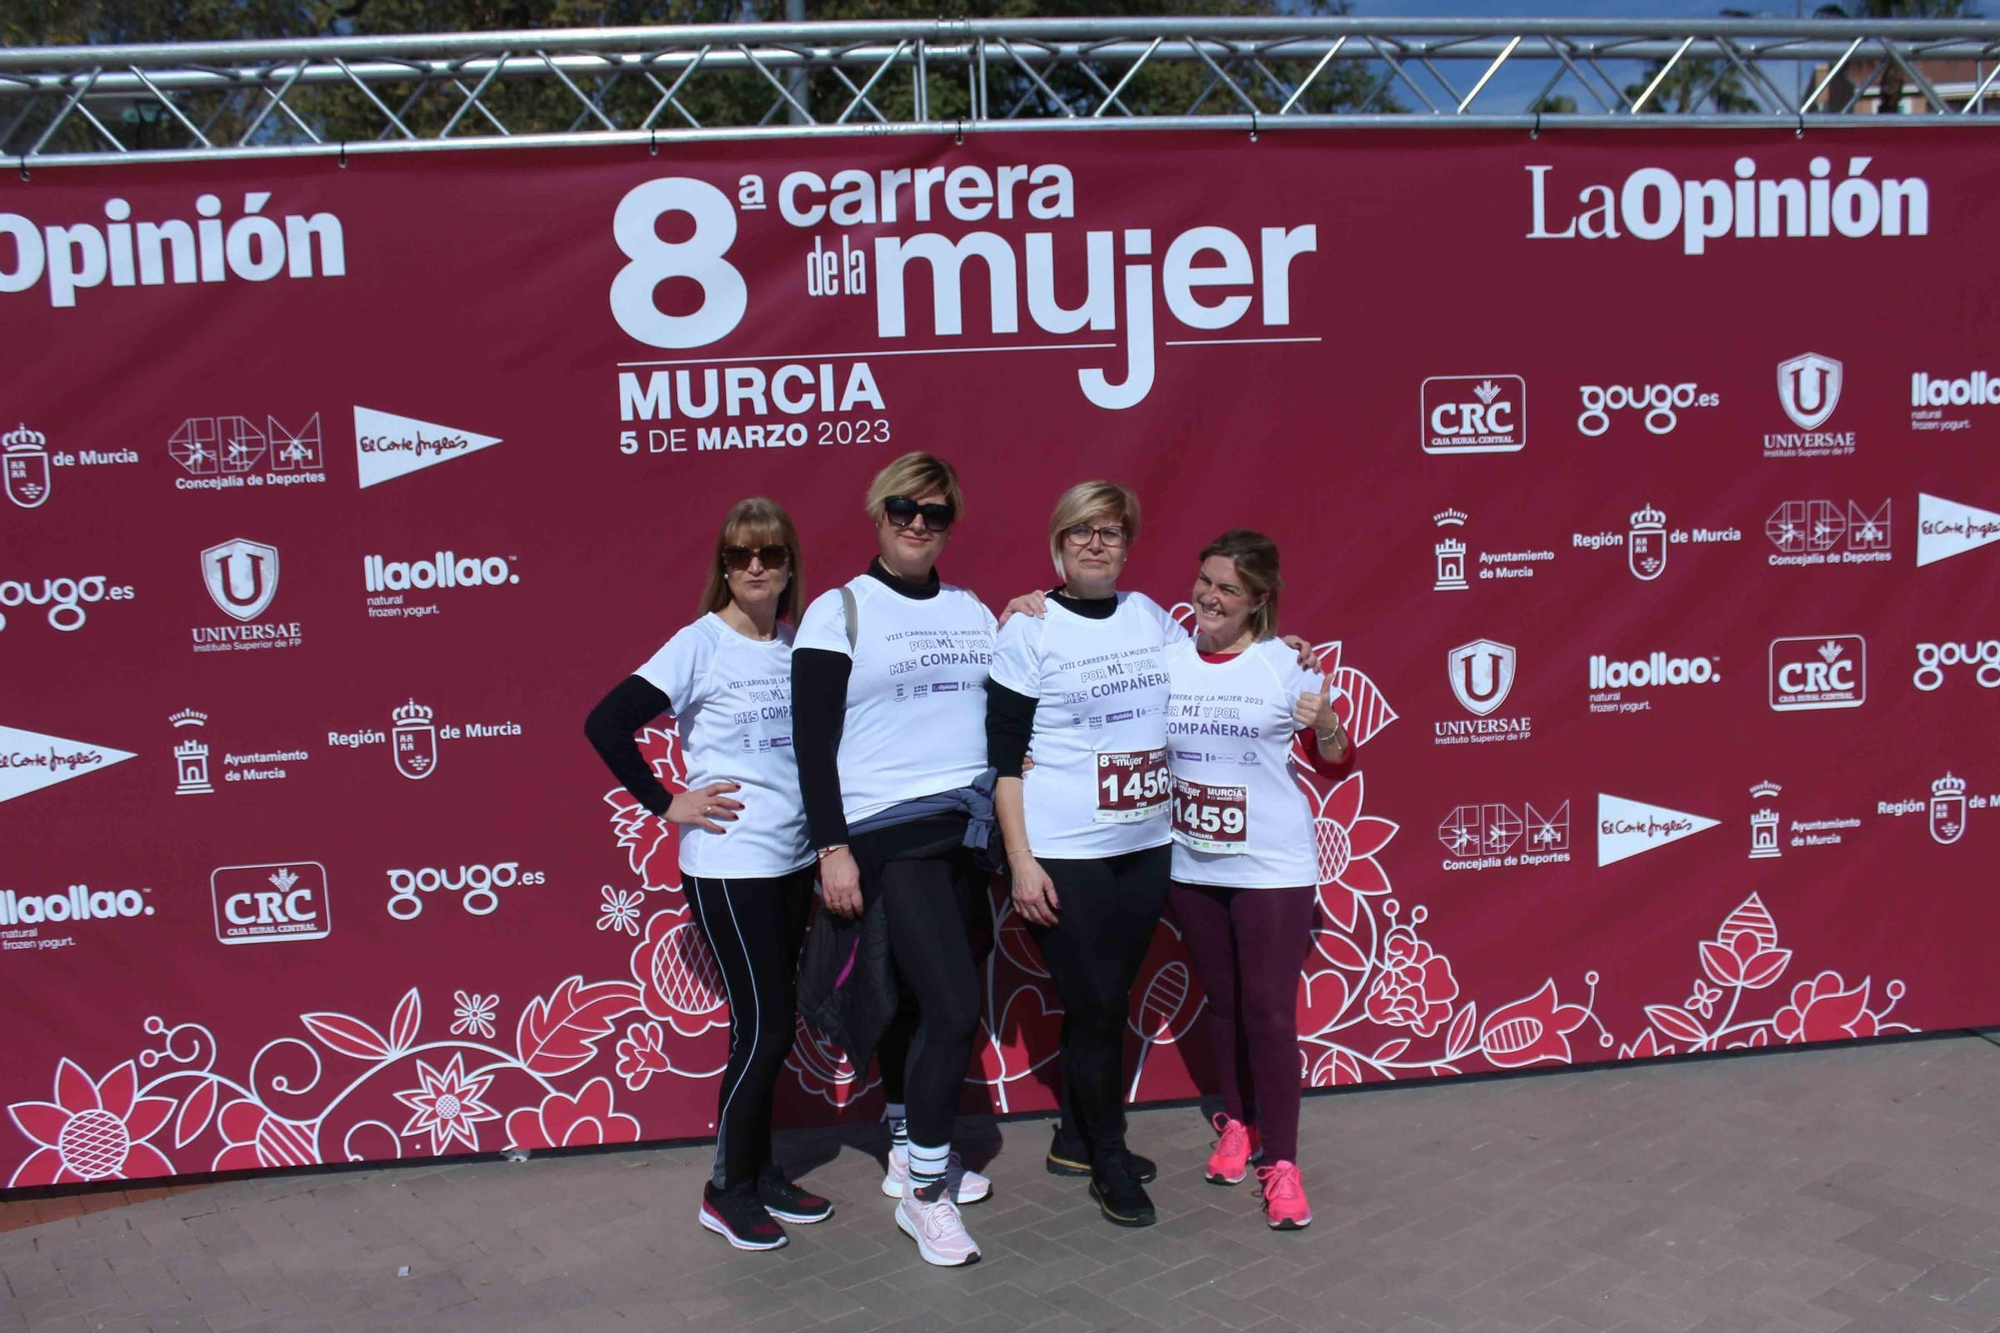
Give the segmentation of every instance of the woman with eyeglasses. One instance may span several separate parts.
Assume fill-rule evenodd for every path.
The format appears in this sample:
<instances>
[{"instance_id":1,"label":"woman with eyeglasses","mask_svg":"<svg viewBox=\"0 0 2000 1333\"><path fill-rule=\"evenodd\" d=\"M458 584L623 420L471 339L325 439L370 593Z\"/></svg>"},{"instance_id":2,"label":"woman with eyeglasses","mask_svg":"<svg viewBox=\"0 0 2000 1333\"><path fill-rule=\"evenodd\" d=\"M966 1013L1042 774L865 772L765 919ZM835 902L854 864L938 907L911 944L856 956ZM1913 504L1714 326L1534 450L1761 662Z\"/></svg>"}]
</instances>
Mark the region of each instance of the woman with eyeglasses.
<instances>
[{"instance_id":1,"label":"woman with eyeglasses","mask_svg":"<svg viewBox=\"0 0 2000 1333\"><path fill-rule=\"evenodd\" d=\"M951 1149L957 1106L981 1012L977 949L992 931L982 856L992 823L983 689L994 651L995 618L970 591L940 582L935 566L964 507L958 479L948 463L920 451L895 459L870 484L866 506L880 551L864 574L812 601L801 622L791 669L799 776L826 909L840 916L882 913L894 975L913 1009L876 1037L892 1139L884 1192L898 1199L895 1218L928 1263L957 1267L980 1258L956 1205L987 1197L991 1182L962 1166Z\"/></svg>"},{"instance_id":2,"label":"woman with eyeglasses","mask_svg":"<svg viewBox=\"0 0 2000 1333\"><path fill-rule=\"evenodd\" d=\"M794 629L804 602L798 538L787 511L768 499L751 498L730 507L720 528L698 619L681 630L591 711L584 732L613 774L643 807L680 827L679 862L689 911L722 972L730 1012L730 1053L718 1093L716 1156L699 1215L700 1224L741 1250L770 1250L788 1242L780 1221L813 1224L831 1215L833 1205L793 1184L772 1161L771 1099L795 1032L794 974L811 902L816 867L799 793L789 692ZM689 776L687 790L670 796L637 747L634 734L665 712L675 716Z\"/></svg>"},{"instance_id":3,"label":"woman with eyeglasses","mask_svg":"<svg viewBox=\"0 0 2000 1333\"><path fill-rule=\"evenodd\" d=\"M1206 1023L1225 1106L1205 1175L1213 1184L1240 1184L1255 1157L1268 1227L1299 1230L1313 1220L1296 1160L1300 1098L1296 1005L1300 969L1311 945L1319 876L1313 812L1291 769L1291 747L1300 730L1312 731L1320 760L1334 765L1347 759L1351 745L1331 702L1332 674L1306 670L1275 636L1280 579L1278 546L1263 534L1236 528L1203 547L1192 593L1196 635L1166 654L1171 691L1167 740L1173 784L1171 901L1208 1004Z\"/></svg>"},{"instance_id":4,"label":"woman with eyeglasses","mask_svg":"<svg viewBox=\"0 0 2000 1333\"><path fill-rule=\"evenodd\" d=\"M989 757L998 779L994 798L1018 911L1026 922L1065 1006L1060 1047L1064 1115L1049 1157L1052 1171L1081 1159L1091 1178L1089 1193L1108 1222L1129 1227L1151 1226L1157 1215L1143 1185L1156 1168L1126 1149L1122 1065L1129 996L1168 896L1170 784L1164 734L1169 687L1164 651L1187 635L1157 602L1116 588L1139 530L1139 500L1121 484L1095 480L1074 485L1058 500L1048 526L1049 549L1062 583L1047 594L1042 615L1012 615L1000 632L986 698ZM1023 760L1031 750L1035 765L1024 777Z\"/></svg>"}]
</instances>

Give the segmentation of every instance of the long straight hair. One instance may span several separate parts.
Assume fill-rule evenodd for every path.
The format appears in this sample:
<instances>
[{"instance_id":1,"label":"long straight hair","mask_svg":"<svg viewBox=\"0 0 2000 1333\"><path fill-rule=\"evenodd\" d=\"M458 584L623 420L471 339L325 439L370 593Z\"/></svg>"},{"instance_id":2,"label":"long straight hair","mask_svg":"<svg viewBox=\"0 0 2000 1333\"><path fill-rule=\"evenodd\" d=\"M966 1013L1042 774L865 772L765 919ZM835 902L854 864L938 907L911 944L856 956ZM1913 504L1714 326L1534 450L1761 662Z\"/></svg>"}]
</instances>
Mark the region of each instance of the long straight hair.
<instances>
[{"instance_id":1,"label":"long straight hair","mask_svg":"<svg viewBox=\"0 0 2000 1333\"><path fill-rule=\"evenodd\" d=\"M720 611L732 602L723 555L724 549L731 545L749 546L782 545L788 551L788 584L780 595L777 618L797 624L806 604L802 555L794 523L783 507L765 497L751 497L738 502L726 512L719 530L700 608L702 614Z\"/></svg>"}]
</instances>

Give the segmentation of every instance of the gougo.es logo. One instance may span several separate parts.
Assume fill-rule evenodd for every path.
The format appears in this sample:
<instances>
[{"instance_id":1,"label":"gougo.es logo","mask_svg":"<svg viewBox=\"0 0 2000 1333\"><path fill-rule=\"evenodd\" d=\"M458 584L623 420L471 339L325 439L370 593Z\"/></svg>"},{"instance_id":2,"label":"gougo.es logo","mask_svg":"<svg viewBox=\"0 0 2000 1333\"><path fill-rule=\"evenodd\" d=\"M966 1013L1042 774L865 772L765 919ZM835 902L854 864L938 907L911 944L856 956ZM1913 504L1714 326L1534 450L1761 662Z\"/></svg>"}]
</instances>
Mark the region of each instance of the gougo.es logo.
<instances>
[{"instance_id":1,"label":"gougo.es logo","mask_svg":"<svg viewBox=\"0 0 2000 1333\"><path fill-rule=\"evenodd\" d=\"M80 577L62 577L33 580L0 580L0 608L15 609L25 606L46 607L47 623L57 630L71 632L81 629L88 620L86 607L100 602L132 600L135 591L131 585L111 585L105 575ZM0 611L0 631L7 628L8 620L4 611Z\"/></svg>"}]
</instances>

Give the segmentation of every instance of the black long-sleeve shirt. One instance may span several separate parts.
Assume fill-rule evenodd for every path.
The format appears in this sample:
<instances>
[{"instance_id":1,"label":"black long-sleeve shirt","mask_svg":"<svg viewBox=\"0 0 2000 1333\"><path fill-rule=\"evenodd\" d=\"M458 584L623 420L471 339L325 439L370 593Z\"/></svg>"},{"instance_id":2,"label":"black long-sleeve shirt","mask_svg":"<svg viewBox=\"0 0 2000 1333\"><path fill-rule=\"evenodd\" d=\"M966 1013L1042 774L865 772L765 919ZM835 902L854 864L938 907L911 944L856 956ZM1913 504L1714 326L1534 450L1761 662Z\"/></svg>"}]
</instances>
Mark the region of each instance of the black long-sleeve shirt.
<instances>
[{"instance_id":1,"label":"black long-sleeve shirt","mask_svg":"<svg viewBox=\"0 0 2000 1333\"><path fill-rule=\"evenodd\" d=\"M1023 774L1023 761L1029 751L1038 699L998 684L989 678L987 685L987 719L988 762L1000 778L1020 778ZM1046 594L1050 601L1077 615L1090 619L1109 619L1117 610L1117 597L1081 599L1053 590Z\"/></svg>"},{"instance_id":2,"label":"black long-sleeve shirt","mask_svg":"<svg viewBox=\"0 0 2000 1333\"><path fill-rule=\"evenodd\" d=\"M841 794L838 753L843 731L852 656L830 650L799 647L792 655L792 700L793 744L810 838L816 849L846 843L850 839ZM941 585L935 569L925 583L912 582L890 573L877 557L866 571L902 596L921 600L937 596Z\"/></svg>"},{"instance_id":3,"label":"black long-sleeve shirt","mask_svg":"<svg viewBox=\"0 0 2000 1333\"><path fill-rule=\"evenodd\" d=\"M658 817L664 815L672 798L641 753L635 738L637 732L657 717L672 710L672 702L664 692L635 674L614 687L590 712L584 726L585 735L615 777L642 806Z\"/></svg>"}]
</instances>

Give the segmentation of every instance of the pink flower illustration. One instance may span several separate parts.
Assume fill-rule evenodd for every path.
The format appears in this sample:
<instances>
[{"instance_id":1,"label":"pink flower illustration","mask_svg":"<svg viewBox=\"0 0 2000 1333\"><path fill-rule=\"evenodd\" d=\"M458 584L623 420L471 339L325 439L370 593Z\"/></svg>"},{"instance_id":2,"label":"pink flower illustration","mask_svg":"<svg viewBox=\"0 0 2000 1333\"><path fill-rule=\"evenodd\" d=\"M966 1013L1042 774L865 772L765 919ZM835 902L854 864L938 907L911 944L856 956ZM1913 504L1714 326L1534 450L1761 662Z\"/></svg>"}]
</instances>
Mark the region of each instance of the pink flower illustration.
<instances>
[{"instance_id":1,"label":"pink flower illustration","mask_svg":"<svg viewBox=\"0 0 2000 1333\"><path fill-rule=\"evenodd\" d=\"M630 965L633 978L639 983L643 1007L650 1018L670 1023L682 1036L696 1036L727 1021L713 1016L725 1005L724 985L719 968L699 931L683 910L668 909L655 912L646 922L644 936L631 952Z\"/></svg>"},{"instance_id":2,"label":"pink flower illustration","mask_svg":"<svg viewBox=\"0 0 2000 1333\"><path fill-rule=\"evenodd\" d=\"M1788 1043L1815 1042L1877 1035L1877 1017L1866 1008L1871 983L1867 978L1851 989L1843 989L1843 980L1837 972L1826 970L1809 982L1800 982L1793 987L1788 1005L1778 1010L1772 1021L1776 1033Z\"/></svg>"},{"instance_id":3,"label":"pink flower illustration","mask_svg":"<svg viewBox=\"0 0 2000 1333\"><path fill-rule=\"evenodd\" d=\"M129 1059L95 1082L76 1062L62 1058L55 1073L53 1102L18 1102L9 1107L10 1117L23 1134L39 1146L15 1169L7 1188L172 1175L175 1170L162 1151L147 1141L165 1125L176 1104L171 1097L139 1097L136 1068Z\"/></svg>"},{"instance_id":4,"label":"pink flower illustration","mask_svg":"<svg viewBox=\"0 0 2000 1333\"><path fill-rule=\"evenodd\" d=\"M1369 1019L1379 1024L1408 1027L1427 1038L1435 1034L1447 1019L1460 992L1448 959L1437 953L1407 925L1394 926L1385 937L1383 968L1371 985L1365 1004Z\"/></svg>"},{"instance_id":5,"label":"pink flower illustration","mask_svg":"<svg viewBox=\"0 0 2000 1333\"><path fill-rule=\"evenodd\" d=\"M657 1022L629 1024L626 1034L616 1045L616 1072L629 1091L644 1090L654 1074L669 1071L672 1066L662 1047L662 1030Z\"/></svg>"},{"instance_id":6,"label":"pink flower illustration","mask_svg":"<svg viewBox=\"0 0 2000 1333\"><path fill-rule=\"evenodd\" d=\"M679 891L681 882L678 859L679 829L640 806L622 786L605 793L604 801L612 810L611 819L619 847L626 852L629 865L646 891ZM637 737L640 749L659 779L671 793L685 789L685 776L677 730L648 728Z\"/></svg>"},{"instance_id":7,"label":"pink flower illustration","mask_svg":"<svg viewBox=\"0 0 2000 1333\"><path fill-rule=\"evenodd\" d=\"M1321 903L1329 919L1344 931L1353 932L1358 919L1360 898L1389 894L1392 885L1376 857L1400 828L1393 821L1360 814L1364 798L1364 773L1355 772L1321 795L1303 778L1299 779L1313 799L1317 811L1314 822L1318 859Z\"/></svg>"},{"instance_id":8,"label":"pink flower illustration","mask_svg":"<svg viewBox=\"0 0 2000 1333\"><path fill-rule=\"evenodd\" d=\"M506 1118L507 1148L548 1148L637 1142L641 1128L636 1117L613 1110L613 1090L609 1079L599 1076L586 1083L573 1098L556 1091L545 1095L539 1106L514 1109Z\"/></svg>"},{"instance_id":9,"label":"pink flower illustration","mask_svg":"<svg viewBox=\"0 0 2000 1333\"><path fill-rule=\"evenodd\" d=\"M1620 1046L1618 1054L1619 1059L1643 1059L1671 1055L1676 1052L1676 1047L1671 1043L1662 1043L1658 1042L1652 1029L1648 1028L1642 1032L1639 1038L1630 1044Z\"/></svg>"},{"instance_id":10,"label":"pink flower illustration","mask_svg":"<svg viewBox=\"0 0 2000 1333\"><path fill-rule=\"evenodd\" d=\"M464 1070L462 1054L455 1054L441 1072L421 1060L416 1063L421 1087L393 1094L415 1112L400 1133L407 1137L430 1133L433 1153L442 1153L451 1142L460 1141L471 1151L479 1150L477 1123L498 1119L500 1113L480 1100L492 1081L492 1076L468 1077Z\"/></svg>"},{"instance_id":11,"label":"pink flower illustration","mask_svg":"<svg viewBox=\"0 0 2000 1333\"><path fill-rule=\"evenodd\" d=\"M320 1164L312 1126L275 1115L257 1102L240 1098L224 1106L216 1124L226 1144L213 1161L211 1170L220 1171L301 1166Z\"/></svg>"},{"instance_id":12,"label":"pink flower illustration","mask_svg":"<svg viewBox=\"0 0 2000 1333\"><path fill-rule=\"evenodd\" d=\"M1487 1017L1480 1033L1481 1047L1490 1063L1502 1068L1523 1067L1545 1062L1567 1064L1573 1059L1567 1035L1590 1019L1590 1011L1585 1007L1559 1004L1555 984L1551 978L1533 995L1495 1010Z\"/></svg>"}]
</instances>

